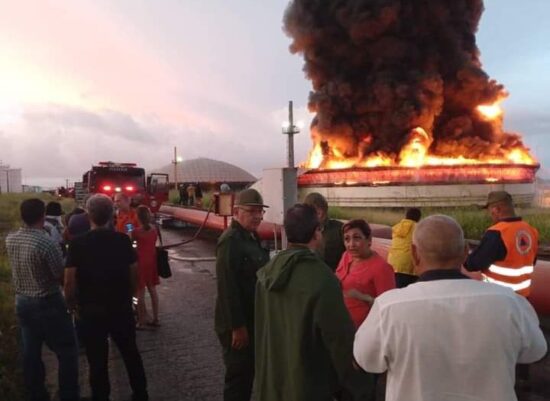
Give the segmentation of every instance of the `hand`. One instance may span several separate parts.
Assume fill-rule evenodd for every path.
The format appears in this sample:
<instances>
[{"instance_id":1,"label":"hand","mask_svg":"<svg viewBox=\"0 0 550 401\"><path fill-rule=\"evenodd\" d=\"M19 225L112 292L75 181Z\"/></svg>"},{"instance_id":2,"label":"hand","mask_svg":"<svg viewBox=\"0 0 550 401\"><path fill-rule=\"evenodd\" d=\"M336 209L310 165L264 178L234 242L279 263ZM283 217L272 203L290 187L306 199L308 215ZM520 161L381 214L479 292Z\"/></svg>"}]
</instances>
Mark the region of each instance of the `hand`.
<instances>
[{"instance_id":1,"label":"hand","mask_svg":"<svg viewBox=\"0 0 550 401\"><path fill-rule=\"evenodd\" d=\"M249 343L249 338L247 329L244 325L243 327L242 327L232 330L232 348L239 350L245 348Z\"/></svg>"},{"instance_id":2,"label":"hand","mask_svg":"<svg viewBox=\"0 0 550 401\"><path fill-rule=\"evenodd\" d=\"M362 293L356 289L353 288L344 292L344 296L348 298L354 298L365 302L371 305L374 301L374 297L371 296L367 294Z\"/></svg>"}]
</instances>

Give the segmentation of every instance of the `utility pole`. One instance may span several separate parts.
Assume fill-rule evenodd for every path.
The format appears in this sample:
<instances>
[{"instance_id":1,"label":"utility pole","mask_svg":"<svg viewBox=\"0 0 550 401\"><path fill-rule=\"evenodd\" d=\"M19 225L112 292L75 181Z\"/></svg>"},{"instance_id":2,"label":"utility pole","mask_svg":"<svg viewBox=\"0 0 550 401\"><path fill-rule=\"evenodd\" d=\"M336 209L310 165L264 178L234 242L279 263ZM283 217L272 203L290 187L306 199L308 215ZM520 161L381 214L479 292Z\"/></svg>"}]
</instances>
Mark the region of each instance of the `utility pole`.
<instances>
[{"instance_id":1,"label":"utility pole","mask_svg":"<svg viewBox=\"0 0 550 401\"><path fill-rule=\"evenodd\" d=\"M288 112L289 117L288 121L283 123L282 130L283 134L288 135L287 150L287 167L294 168L295 164L294 157L294 135L300 132L299 128L294 124L293 111L293 102L289 100Z\"/></svg>"},{"instance_id":2,"label":"utility pole","mask_svg":"<svg viewBox=\"0 0 550 401\"><path fill-rule=\"evenodd\" d=\"M177 189L178 189L178 184L177 165L178 163L182 162L182 158L177 155L177 149L178 148L174 147L174 158L172 162L174 166L174 172L173 170L174 176L174 188Z\"/></svg>"},{"instance_id":3,"label":"utility pole","mask_svg":"<svg viewBox=\"0 0 550 401\"><path fill-rule=\"evenodd\" d=\"M174 187L177 191L178 187L177 168L177 162L178 164L177 155L177 149L178 148L174 147L174 157L173 161L174 167Z\"/></svg>"}]
</instances>

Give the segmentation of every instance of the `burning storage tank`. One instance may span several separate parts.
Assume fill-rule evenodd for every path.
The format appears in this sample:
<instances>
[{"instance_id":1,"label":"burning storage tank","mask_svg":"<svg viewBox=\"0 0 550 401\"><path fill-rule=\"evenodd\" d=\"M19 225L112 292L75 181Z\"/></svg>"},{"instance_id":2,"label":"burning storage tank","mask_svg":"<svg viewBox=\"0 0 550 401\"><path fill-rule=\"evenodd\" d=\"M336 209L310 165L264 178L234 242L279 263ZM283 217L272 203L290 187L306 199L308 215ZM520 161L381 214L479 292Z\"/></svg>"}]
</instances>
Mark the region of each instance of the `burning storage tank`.
<instances>
[{"instance_id":1,"label":"burning storage tank","mask_svg":"<svg viewBox=\"0 0 550 401\"><path fill-rule=\"evenodd\" d=\"M332 202L343 206L364 205L396 206L416 204L443 205L481 203L489 190L506 189L521 203L531 202L534 192L534 180L538 164L517 134L504 131L501 103L507 96L505 89L483 71L475 36L483 10L483 0L410 0L406 2L399 0L332 0L322 1L294 0L289 4L284 17L285 32L292 38L291 52L304 55L304 71L312 83L308 107L316 115L311 125L313 148L304 167L309 170L298 179L303 192L316 191L324 193Z\"/></svg>"}]
</instances>

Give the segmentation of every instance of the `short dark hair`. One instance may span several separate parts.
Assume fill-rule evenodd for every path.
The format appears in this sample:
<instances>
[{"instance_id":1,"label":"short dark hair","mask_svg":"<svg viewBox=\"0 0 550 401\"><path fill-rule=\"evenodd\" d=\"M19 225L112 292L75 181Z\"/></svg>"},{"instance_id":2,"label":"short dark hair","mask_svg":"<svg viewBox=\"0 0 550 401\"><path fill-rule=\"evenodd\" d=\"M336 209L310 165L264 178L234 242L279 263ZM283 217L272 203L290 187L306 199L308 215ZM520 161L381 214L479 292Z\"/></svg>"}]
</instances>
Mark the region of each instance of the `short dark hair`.
<instances>
[{"instance_id":1,"label":"short dark hair","mask_svg":"<svg viewBox=\"0 0 550 401\"><path fill-rule=\"evenodd\" d=\"M46 206L46 215L51 216L61 216L63 213L63 211L60 203L56 201L50 201Z\"/></svg>"},{"instance_id":2,"label":"short dark hair","mask_svg":"<svg viewBox=\"0 0 550 401\"><path fill-rule=\"evenodd\" d=\"M328 204L324 196L319 193L315 192L311 193L310 193L305 197L304 202L304 204L310 205L320 209L327 213L328 209Z\"/></svg>"},{"instance_id":3,"label":"short dark hair","mask_svg":"<svg viewBox=\"0 0 550 401\"><path fill-rule=\"evenodd\" d=\"M419 221L421 217L421 213L420 209L416 208L409 208L406 212L406 219L412 220L417 222Z\"/></svg>"},{"instance_id":4,"label":"short dark hair","mask_svg":"<svg viewBox=\"0 0 550 401\"><path fill-rule=\"evenodd\" d=\"M290 243L306 244L310 242L314 235L315 231L319 226L319 220L315 209L313 206L304 204L295 204L286 211L284 219L284 226L287 238Z\"/></svg>"},{"instance_id":5,"label":"short dark hair","mask_svg":"<svg viewBox=\"0 0 550 401\"><path fill-rule=\"evenodd\" d=\"M98 226L104 226L112 219L113 215L113 203L111 199L106 195L102 194L95 194L88 199L86 206L88 213L89 218L92 222Z\"/></svg>"},{"instance_id":6,"label":"short dark hair","mask_svg":"<svg viewBox=\"0 0 550 401\"><path fill-rule=\"evenodd\" d=\"M39 222L45 215L45 205L43 201L37 198L31 198L23 201L20 205L20 214L23 221L26 225L31 226Z\"/></svg>"},{"instance_id":7,"label":"short dark hair","mask_svg":"<svg viewBox=\"0 0 550 401\"><path fill-rule=\"evenodd\" d=\"M372 233L371 229L369 225L365 220L361 219L353 219L355 220L351 220L344 224L342 228L342 232L345 233L349 230L355 228L360 230L366 238L370 238L370 237Z\"/></svg>"}]
</instances>

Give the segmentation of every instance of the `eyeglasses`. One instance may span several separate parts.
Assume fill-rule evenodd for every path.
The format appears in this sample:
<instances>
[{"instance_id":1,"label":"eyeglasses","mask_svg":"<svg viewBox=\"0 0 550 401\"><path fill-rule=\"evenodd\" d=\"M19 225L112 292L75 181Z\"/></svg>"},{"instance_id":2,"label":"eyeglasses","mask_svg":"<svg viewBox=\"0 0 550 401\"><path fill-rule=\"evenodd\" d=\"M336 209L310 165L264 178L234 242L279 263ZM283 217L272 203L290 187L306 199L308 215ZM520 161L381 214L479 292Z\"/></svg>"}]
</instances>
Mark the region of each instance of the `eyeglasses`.
<instances>
[{"instance_id":1,"label":"eyeglasses","mask_svg":"<svg viewBox=\"0 0 550 401\"><path fill-rule=\"evenodd\" d=\"M238 208L250 214L259 214L263 215L265 214L265 210L260 208L250 208L240 207Z\"/></svg>"}]
</instances>

